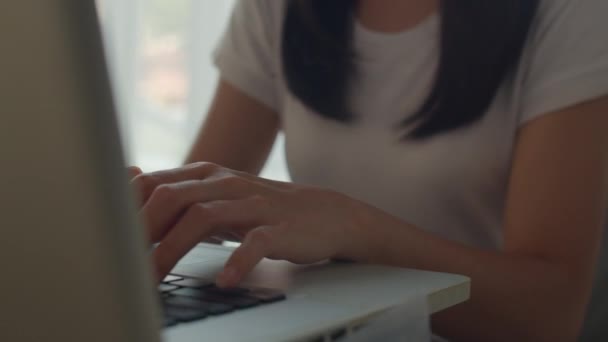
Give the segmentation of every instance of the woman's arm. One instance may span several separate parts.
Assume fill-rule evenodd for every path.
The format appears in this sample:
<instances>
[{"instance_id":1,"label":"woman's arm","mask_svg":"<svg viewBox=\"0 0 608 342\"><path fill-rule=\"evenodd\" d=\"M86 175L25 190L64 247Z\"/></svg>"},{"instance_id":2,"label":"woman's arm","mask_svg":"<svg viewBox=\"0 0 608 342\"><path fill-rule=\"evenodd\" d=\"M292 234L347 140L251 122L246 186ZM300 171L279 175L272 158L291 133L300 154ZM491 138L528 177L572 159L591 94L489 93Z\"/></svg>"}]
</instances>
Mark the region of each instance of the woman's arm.
<instances>
[{"instance_id":1,"label":"woman's arm","mask_svg":"<svg viewBox=\"0 0 608 342\"><path fill-rule=\"evenodd\" d=\"M279 129L279 116L272 109L253 99L225 81L220 81L205 123L198 136L186 160L186 164L203 161L210 162L224 166L228 168L258 175L264 165L275 140Z\"/></svg>"},{"instance_id":2,"label":"woman's arm","mask_svg":"<svg viewBox=\"0 0 608 342\"><path fill-rule=\"evenodd\" d=\"M435 315L433 321L436 331L457 341L572 341L577 338L590 294L606 206L608 176L608 97L541 117L529 123L521 129L515 152L505 214L505 249L500 252L479 250L444 240L398 222L383 224L376 222L361 225L359 243L344 255L357 260L461 274L472 277L472 296L470 301L446 312Z\"/></svg>"}]
</instances>

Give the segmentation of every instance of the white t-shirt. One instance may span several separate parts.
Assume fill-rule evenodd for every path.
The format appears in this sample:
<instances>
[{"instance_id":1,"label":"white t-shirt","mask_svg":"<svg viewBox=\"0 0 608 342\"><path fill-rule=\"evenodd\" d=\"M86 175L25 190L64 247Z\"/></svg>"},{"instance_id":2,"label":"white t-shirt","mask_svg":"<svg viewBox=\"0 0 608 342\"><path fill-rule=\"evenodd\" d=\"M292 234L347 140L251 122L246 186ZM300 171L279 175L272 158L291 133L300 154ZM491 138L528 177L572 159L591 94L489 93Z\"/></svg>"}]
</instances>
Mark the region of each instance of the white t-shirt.
<instances>
[{"instance_id":1,"label":"white t-shirt","mask_svg":"<svg viewBox=\"0 0 608 342\"><path fill-rule=\"evenodd\" d=\"M312 112L288 92L282 70L281 53L282 28L286 0L239 0L229 26L216 52L215 60L223 78L249 95L274 109L280 116L286 141L286 152L289 170L294 182L320 186L336 190L376 206L422 229L452 240L483 248L501 250L503 241L503 213L515 139L519 127L542 115L608 94L608 20L608 0L543 0L518 69L504 84L484 118L470 127L447 133L422 142L405 142L400 140L404 132L394 129L396 125L415 112L426 98L433 83L439 56L439 15L432 16L411 30L393 34L372 32L357 22L354 39L358 76L353 87L351 107L358 119L354 124L344 124L328 120ZM608 270L605 263L599 271L603 289L597 289L588 321L588 331L600 332L593 322L601 316L608 317Z\"/></svg>"}]
</instances>

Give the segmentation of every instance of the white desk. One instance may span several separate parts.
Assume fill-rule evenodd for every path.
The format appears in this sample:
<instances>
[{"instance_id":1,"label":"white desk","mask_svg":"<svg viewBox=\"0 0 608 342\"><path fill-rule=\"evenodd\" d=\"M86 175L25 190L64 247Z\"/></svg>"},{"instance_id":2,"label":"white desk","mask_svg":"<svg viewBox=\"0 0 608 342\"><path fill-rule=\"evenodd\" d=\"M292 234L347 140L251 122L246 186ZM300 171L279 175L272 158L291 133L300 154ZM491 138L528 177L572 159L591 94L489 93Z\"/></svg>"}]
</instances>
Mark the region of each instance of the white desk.
<instances>
[{"instance_id":1,"label":"white desk","mask_svg":"<svg viewBox=\"0 0 608 342\"><path fill-rule=\"evenodd\" d=\"M204 321L199 326L170 330L166 335L168 341L195 341L197 336L214 337L208 340L222 340L230 341L238 336L242 341L259 341L251 335L243 340L243 330L239 332L230 327L240 326L239 321L247 325L252 320L256 320L258 325L268 324L259 316L290 317L301 315L328 315L319 324L328 324L318 329L330 331L343 327L346 321L350 327L365 322L389 309L409 301L413 298L427 298L431 314L463 302L469 298L470 282L468 278L457 275L379 266L348 263L297 266L289 263L265 260L243 284L248 285L282 289L287 295L288 301L269 305L265 311L253 309L233 314L233 318ZM221 270L231 250L224 247L202 244L183 259L172 273L206 279L210 279ZM305 304L308 297L327 305L321 309ZM341 310L347 307L346 313L347 321L341 319L342 312L333 309L332 304ZM289 319L271 326L282 327L291 323ZM287 340L284 330L277 340ZM306 340L298 338L294 340Z\"/></svg>"}]
</instances>

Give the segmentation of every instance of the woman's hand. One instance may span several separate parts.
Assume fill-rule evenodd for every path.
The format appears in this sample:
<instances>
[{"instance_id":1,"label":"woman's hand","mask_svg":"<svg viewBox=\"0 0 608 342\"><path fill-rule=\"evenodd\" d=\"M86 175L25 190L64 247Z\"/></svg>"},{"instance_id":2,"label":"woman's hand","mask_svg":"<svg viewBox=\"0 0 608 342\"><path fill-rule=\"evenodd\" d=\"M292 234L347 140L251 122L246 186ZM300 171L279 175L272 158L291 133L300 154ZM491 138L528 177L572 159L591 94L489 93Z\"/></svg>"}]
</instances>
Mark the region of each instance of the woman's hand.
<instances>
[{"instance_id":1,"label":"woman's hand","mask_svg":"<svg viewBox=\"0 0 608 342\"><path fill-rule=\"evenodd\" d=\"M129 180L133 180L136 177L142 174L143 172L140 168L135 166L130 166L132 167L127 167L127 172L129 179Z\"/></svg>"},{"instance_id":2,"label":"woman's hand","mask_svg":"<svg viewBox=\"0 0 608 342\"><path fill-rule=\"evenodd\" d=\"M179 169L139 175L132 181L142 200L141 216L146 225L150 240L154 243L161 243L154 252L154 260L159 279L163 278L187 252L200 242L214 236L229 234L242 238L242 245L234 251L217 280L220 286L235 286L265 257L303 264L314 263L328 259L341 257L353 238L351 232L372 209L361 203L345 196L331 191L262 179L248 174L230 170L208 163L197 163Z\"/></svg>"}]
</instances>

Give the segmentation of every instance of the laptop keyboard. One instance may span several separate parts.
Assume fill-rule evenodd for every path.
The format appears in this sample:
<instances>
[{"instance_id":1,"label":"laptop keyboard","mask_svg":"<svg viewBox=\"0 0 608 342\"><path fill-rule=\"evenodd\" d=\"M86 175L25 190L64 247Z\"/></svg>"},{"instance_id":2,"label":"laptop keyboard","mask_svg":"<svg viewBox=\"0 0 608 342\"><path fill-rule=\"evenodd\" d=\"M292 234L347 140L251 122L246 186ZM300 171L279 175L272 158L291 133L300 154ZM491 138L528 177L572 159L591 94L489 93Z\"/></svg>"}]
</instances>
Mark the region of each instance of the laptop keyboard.
<instances>
[{"instance_id":1,"label":"laptop keyboard","mask_svg":"<svg viewBox=\"0 0 608 342\"><path fill-rule=\"evenodd\" d=\"M266 305L287 299L283 292L273 289L244 287L225 289L218 288L212 281L208 281L169 274L158 287L164 310L164 326L169 327L181 323L197 321L212 316L224 315L237 310L242 310L261 305Z\"/></svg>"}]
</instances>

